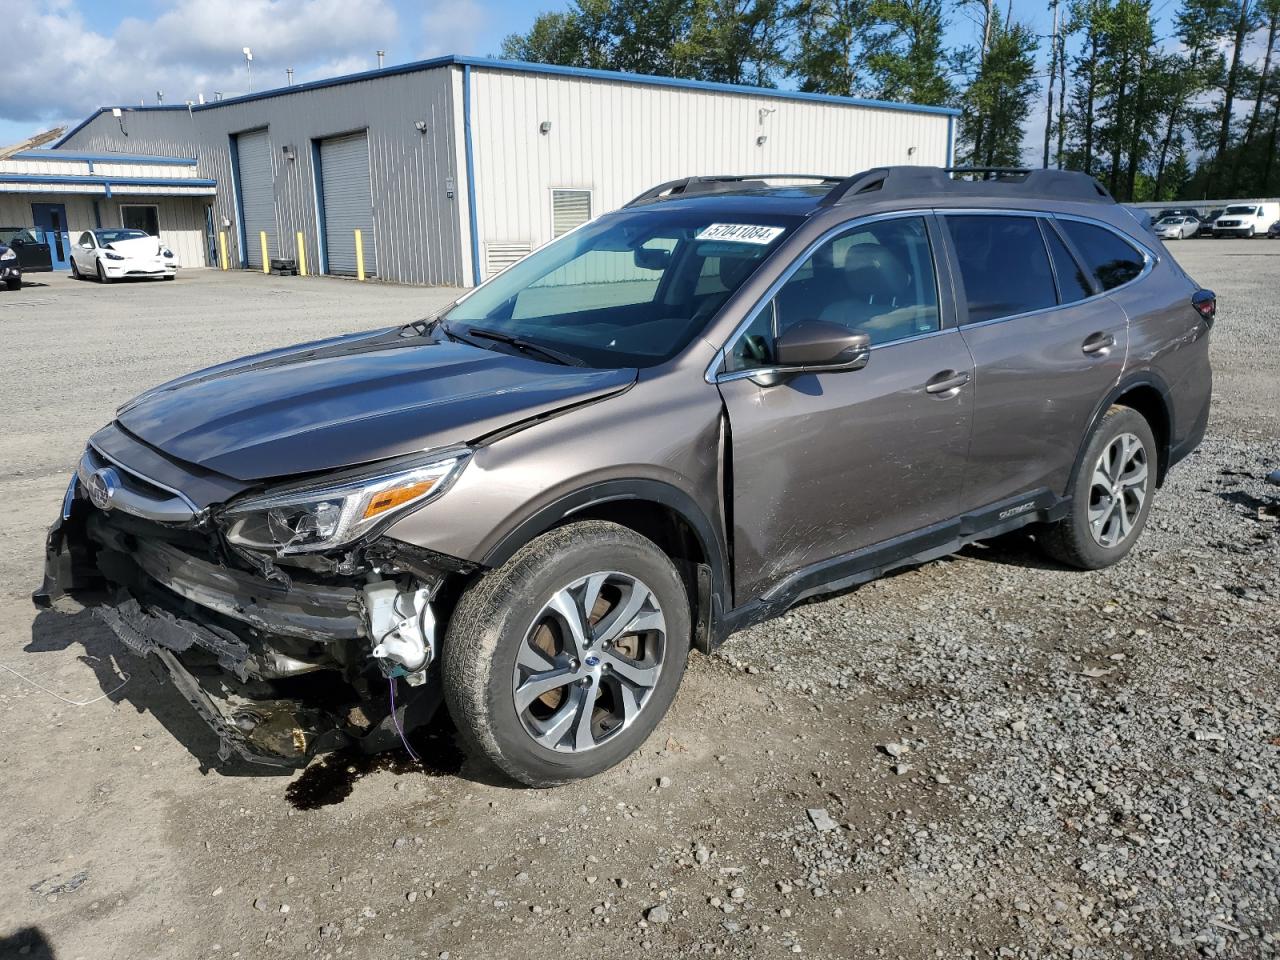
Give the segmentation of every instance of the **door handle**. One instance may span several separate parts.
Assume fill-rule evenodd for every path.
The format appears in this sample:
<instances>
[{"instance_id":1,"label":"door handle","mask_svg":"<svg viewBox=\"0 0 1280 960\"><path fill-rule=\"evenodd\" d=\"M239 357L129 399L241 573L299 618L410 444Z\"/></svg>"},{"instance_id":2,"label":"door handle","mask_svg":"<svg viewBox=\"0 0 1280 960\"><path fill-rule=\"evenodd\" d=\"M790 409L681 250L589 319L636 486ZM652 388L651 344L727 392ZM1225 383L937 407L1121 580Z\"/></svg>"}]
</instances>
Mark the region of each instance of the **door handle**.
<instances>
[{"instance_id":1,"label":"door handle","mask_svg":"<svg viewBox=\"0 0 1280 960\"><path fill-rule=\"evenodd\" d=\"M1087 355L1100 354L1105 355L1116 343L1114 335L1099 332L1091 335L1083 342L1081 349Z\"/></svg>"},{"instance_id":2,"label":"door handle","mask_svg":"<svg viewBox=\"0 0 1280 960\"><path fill-rule=\"evenodd\" d=\"M948 394L958 390L970 381L970 374L966 372L957 372L953 370L946 370L937 374L926 383L925 390L928 394L937 395Z\"/></svg>"}]
</instances>

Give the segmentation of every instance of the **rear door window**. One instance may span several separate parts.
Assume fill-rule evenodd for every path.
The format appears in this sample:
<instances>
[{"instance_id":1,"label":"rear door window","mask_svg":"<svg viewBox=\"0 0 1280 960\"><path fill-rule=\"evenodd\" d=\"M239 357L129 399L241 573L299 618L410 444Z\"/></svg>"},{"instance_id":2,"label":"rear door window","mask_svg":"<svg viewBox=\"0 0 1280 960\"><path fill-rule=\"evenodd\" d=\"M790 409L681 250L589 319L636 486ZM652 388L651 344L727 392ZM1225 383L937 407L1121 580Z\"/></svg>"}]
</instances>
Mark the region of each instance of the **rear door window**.
<instances>
[{"instance_id":1,"label":"rear door window","mask_svg":"<svg viewBox=\"0 0 1280 960\"><path fill-rule=\"evenodd\" d=\"M1144 256L1132 245L1111 231L1103 227L1074 220L1059 219L1057 223L1082 257L1086 266L1090 270L1101 289L1110 290L1129 282L1141 274L1145 264Z\"/></svg>"},{"instance_id":2,"label":"rear door window","mask_svg":"<svg viewBox=\"0 0 1280 960\"><path fill-rule=\"evenodd\" d=\"M1051 223L1043 222L1044 230L1058 283L1060 302L1065 304L1085 299L1093 295L1089 280L1079 263L1071 253Z\"/></svg>"},{"instance_id":3,"label":"rear door window","mask_svg":"<svg viewBox=\"0 0 1280 960\"><path fill-rule=\"evenodd\" d=\"M1055 306L1058 302L1053 273L1037 219L1033 216L975 215L949 215L944 218L951 238L964 287L968 310L968 323L974 323L1009 317Z\"/></svg>"}]
</instances>

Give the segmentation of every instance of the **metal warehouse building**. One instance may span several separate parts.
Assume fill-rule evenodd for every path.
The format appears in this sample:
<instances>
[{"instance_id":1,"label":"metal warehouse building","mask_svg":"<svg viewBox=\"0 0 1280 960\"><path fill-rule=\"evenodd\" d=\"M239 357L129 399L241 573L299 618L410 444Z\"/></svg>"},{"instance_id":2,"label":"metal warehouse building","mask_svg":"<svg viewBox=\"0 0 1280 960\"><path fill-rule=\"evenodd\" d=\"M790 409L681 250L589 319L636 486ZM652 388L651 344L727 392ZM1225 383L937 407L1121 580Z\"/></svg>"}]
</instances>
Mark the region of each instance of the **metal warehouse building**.
<instances>
[{"instance_id":1,"label":"metal warehouse building","mask_svg":"<svg viewBox=\"0 0 1280 960\"><path fill-rule=\"evenodd\" d=\"M224 239L227 267L262 268L264 239L268 258L299 258L309 273L355 274L358 240L366 274L401 283L471 285L588 218L620 206L655 183L697 173L848 173L884 163L948 164L952 155L955 110L489 59L446 57L200 104L101 109L62 138L53 153L72 150L95 156L121 152L194 159L196 175L217 185L199 256L184 266L215 265Z\"/></svg>"}]
</instances>

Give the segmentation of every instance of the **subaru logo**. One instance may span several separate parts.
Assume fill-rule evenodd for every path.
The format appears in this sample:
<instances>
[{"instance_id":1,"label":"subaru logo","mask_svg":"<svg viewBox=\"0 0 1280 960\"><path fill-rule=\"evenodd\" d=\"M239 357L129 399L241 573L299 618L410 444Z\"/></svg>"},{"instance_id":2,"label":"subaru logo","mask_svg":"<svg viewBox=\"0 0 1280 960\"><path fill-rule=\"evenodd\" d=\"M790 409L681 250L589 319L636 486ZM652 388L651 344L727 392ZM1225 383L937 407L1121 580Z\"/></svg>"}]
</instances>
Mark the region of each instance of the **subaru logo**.
<instances>
[{"instance_id":1,"label":"subaru logo","mask_svg":"<svg viewBox=\"0 0 1280 960\"><path fill-rule=\"evenodd\" d=\"M112 508L112 499L119 486L119 477L115 470L109 467L105 467L94 472L90 477L87 484L87 490L89 498L93 505L100 510L106 511Z\"/></svg>"},{"instance_id":2,"label":"subaru logo","mask_svg":"<svg viewBox=\"0 0 1280 960\"><path fill-rule=\"evenodd\" d=\"M585 664L589 667L594 667L599 665L600 661L599 657L594 655L589 655L585 660Z\"/></svg>"}]
</instances>

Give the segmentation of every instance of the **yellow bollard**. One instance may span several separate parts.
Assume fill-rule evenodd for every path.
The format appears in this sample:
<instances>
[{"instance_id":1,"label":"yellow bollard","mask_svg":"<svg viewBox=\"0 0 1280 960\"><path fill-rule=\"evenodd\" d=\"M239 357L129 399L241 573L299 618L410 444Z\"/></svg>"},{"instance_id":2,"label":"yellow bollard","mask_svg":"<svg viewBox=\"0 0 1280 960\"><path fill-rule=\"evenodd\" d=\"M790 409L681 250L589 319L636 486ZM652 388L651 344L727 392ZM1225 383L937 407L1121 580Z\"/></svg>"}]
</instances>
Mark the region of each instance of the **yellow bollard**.
<instances>
[{"instance_id":1,"label":"yellow bollard","mask_svg":"<svg viewBox=\"0 0 1280 960\"><path fill-rule=\"evenodd\" d=\"M362 240L362 234L360 229L355 229L354 233L357 269L357 278L360 282L365 280L365 273Z\"/></svg>"},{"instance_id":2,"label":"yellow bollard","mask_svg":"<svg viewBox=\"0 0 1280 960\"><path fill-rule=\"evenodd\" d=\"M297 253L297 263L300 276L307 277L306 258L304 235L302 231L298 231L296 235Z\"/></svg>"},{"instance_id":3,"label":"yellow bollard","mask_svg":"<svg viewBox=\"0 0 1280 960\"><path fill-rule=\"evenodd\" d=\"M269 259L267 235L265 231L260 231L260 241L262 261L262 271L265 275L270 272L270 264Z\"/></svg>"},{"instance_id":4,"label":"yellow bollard","mask_svg":"<svg viewBox=\"0 0 1280 960\"><path fill-rule=\"evenodd\" d=\"M227 248L227 236L225 231L219 231L220 264L221 270L226 271L229 269L229 264Z\"/></svg>"}]
</instances>

